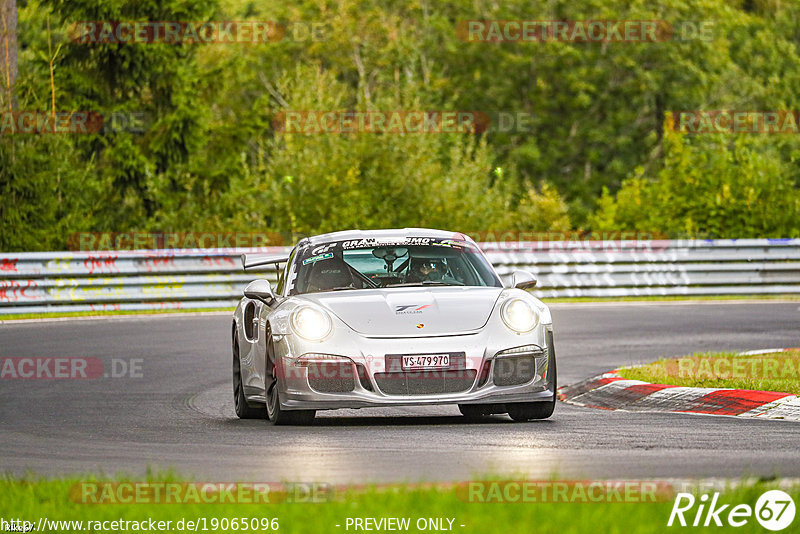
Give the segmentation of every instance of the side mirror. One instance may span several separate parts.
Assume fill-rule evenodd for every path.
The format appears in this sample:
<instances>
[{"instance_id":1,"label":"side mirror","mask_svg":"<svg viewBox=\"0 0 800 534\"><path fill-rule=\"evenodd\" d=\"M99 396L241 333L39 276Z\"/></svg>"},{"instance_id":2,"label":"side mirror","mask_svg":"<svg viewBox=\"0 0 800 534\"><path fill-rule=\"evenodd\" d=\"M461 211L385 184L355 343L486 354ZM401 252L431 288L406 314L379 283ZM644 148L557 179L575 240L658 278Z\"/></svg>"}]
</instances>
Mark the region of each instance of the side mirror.
<instances>
[{"instance_id":1,"label":"side mirror","mask_svg":"<svg viewBox=\"0 0 800 534\"><path fill-rule=\"evenodd\" d=\"M248 284L244 290L244 296L251 299L259 300L269 305L276 298L271 286L270 282L264 279L257 279Z\"/></svg>"},{"instance_id":2,"label":"side mirror","mask_svg":"<svg viewBox=\"0 0 800 534\"><path fill-rule=\"evenodd\" d=\"M513 272L511 279L511 287L522 289L524 290L534 288L537 284L537 280L535 276L528 271L521 270L517 270Z\"/></svg>"}]
</instances>

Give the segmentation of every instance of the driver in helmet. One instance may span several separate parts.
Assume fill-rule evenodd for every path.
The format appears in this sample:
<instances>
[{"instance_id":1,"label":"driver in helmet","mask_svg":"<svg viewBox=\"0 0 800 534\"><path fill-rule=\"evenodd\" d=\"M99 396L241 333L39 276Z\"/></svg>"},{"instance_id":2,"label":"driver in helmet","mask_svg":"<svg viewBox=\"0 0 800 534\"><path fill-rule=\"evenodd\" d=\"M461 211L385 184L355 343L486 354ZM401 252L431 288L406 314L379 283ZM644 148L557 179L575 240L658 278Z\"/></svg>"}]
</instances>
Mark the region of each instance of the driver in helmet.
<instances>
[{"instance_id":1,"label":"driver in helmet","mask_svg":"<svg viewBox=\"0 0 800 534\"><path fill-rule=\"evenodd\" d=\"M447 271L446 267L442 261L437 259L426 259L415 262L414 267L409 275L409 281L413 282L434 281L441 281Z\"/></svg>"}]
</instances>

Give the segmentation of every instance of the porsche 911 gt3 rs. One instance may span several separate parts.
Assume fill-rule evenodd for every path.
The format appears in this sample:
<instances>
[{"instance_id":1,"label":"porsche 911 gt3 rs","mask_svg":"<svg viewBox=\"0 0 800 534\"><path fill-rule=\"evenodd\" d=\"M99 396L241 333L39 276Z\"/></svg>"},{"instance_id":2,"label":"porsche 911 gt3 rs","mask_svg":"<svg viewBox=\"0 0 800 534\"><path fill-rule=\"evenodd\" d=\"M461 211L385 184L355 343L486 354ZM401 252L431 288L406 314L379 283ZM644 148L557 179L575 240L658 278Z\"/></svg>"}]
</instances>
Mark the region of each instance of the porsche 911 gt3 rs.
<instances>
[{"instance_id":1,"label":"porsche 911 gt3 rs","mask_svg":"<svg viewBox=\"0 0 800 534\"><path fill-rule=\"evenodd\" d=\"M515 271L506 287L473 240L460 233L421 229L336 232L300 240L288 256L244 255L244 269L282 264L276 287L262 278L248 284L233 316L232 333L234 406L239 418L266 418L273 424L310 424L317 410L371 407L455 404L468 417L507 413L515 421L548 418L554 411L557 384L556 361L551 314L547 306L524 290L535 286L535 277L526 271Z\"/></svg>"}]
</instances>

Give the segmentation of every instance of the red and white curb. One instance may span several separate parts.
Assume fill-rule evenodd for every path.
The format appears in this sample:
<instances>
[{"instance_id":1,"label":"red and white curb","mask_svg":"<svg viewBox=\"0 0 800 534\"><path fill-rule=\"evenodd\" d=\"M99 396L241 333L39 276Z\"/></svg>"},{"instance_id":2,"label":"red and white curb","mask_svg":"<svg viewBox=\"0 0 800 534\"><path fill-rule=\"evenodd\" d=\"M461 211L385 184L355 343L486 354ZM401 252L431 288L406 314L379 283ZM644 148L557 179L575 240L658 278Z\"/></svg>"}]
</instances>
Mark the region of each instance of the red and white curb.
<instances>
[{"instance_id":1,"label":"red and white curb","mask_svg":"<svg viewBox=\"0 0 800 534\"><path fill-rule=\"evenodd\" d=\"M785 393L747 390L688 387L649 383L641 381L624 379L616 370L559 389L559 399L570 404L601 409L635 412L664 412L735 416L765 419L779 419L800 421L800 399L795 395ZM786 351L791 349L768 349L741 353L741 355L753 355Z\"/></svg>"}]
</instances>

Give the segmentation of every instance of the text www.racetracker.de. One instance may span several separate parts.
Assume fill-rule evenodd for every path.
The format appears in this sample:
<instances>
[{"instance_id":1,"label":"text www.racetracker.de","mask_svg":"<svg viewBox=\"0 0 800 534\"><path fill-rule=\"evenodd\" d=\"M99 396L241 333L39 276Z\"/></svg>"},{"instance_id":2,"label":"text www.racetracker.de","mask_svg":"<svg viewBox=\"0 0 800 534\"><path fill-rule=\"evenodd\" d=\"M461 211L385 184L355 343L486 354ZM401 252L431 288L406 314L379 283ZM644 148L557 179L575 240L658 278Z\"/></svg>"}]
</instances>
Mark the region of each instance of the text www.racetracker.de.
<instances>
[{"instance_id":1,"label":"text www.racetracker.de","mask_svg":"<svg viewBox=\"0 0 800 534\"><path fill-rule=\"evenodd\" d=\"M183 518L176 520L155 520L148 518L140 521L120 519L112 520L51 520L47 518L40 518L35 522L17 518L13 519L0 518L0 532L49 532L54 531L59 532L70 531L99 532L111 531L120 532L140 532L183 531L192 532L240 530L252 530L275 531L279 530L279 522L277 518L260 517L220 518L195 517L197 518Z\"/></svg>"}]
</instances>

